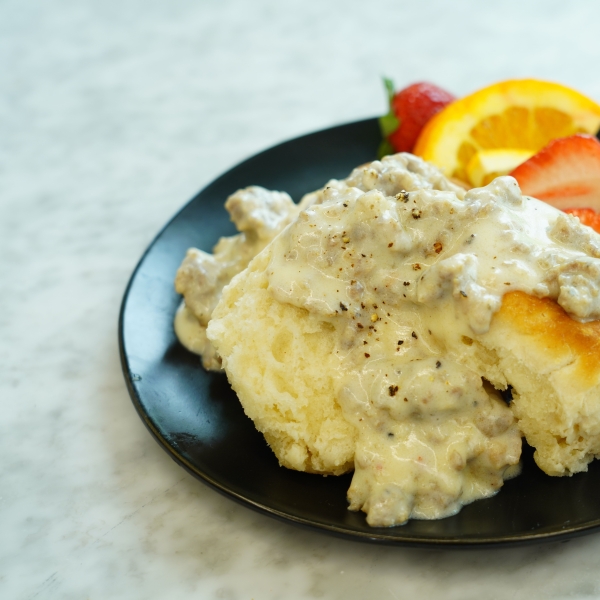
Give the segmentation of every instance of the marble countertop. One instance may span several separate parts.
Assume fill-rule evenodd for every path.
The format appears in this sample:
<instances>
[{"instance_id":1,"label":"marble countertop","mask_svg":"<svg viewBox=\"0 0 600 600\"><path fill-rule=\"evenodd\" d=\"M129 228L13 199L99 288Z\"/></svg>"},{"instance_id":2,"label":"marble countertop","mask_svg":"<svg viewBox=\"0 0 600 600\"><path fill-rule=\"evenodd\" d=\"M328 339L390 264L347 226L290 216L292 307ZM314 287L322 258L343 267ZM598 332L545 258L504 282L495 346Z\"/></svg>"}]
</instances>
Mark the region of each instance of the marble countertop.
<instances>
[{"instance_id":1,"label":"marble countertop","mask_svg":"<svg viewBox=\"0 0 600 600\"><path fill-rule=\"evenodd\" d=\"M428 79L460 95L502 78L532 76L560 81L598 99L600 94L598 27L600 9L595 1L499 1L492 6L474 0L374 1L177 0L170 2L131 0L4 0L0 5L0 452L0 599L312 599L459 599L600 598L600 534L525 548L458 551L382 547L341 540L281 523L235 504L185 473L153 440L135 412L124 384L117 348L117 317L124 288L141 254L163 224L204 185L245 157L298 134L382 113L386 107L380 77L386 73L400 85Z\"/></svg>"}]
</instances>

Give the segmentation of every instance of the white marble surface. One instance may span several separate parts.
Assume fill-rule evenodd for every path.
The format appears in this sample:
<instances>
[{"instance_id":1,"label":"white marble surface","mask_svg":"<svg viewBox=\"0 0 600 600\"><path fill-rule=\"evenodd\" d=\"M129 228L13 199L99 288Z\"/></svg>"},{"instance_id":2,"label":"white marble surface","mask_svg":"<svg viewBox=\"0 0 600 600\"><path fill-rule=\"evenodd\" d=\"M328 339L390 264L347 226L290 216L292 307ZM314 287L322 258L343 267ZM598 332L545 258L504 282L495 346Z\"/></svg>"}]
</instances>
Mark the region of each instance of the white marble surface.
<instances>
[{"instance_id":1,"label":"white marble surface","mask_svg":"<svg viewBox=\"0 0 600 600\"><path fill-rule=\"evenodd\" d=\"M202 186L244 157L297 134L380 113L385 107L379 76L388 73L401 85L423 79L434 81L460 95L501 78L529 76L558 80L600 99L600 6L594 0L569 3L537 0L485 3L478 1L435 1L195 0L151 1L135 0L1 0L0 7L0 599L255 599L459 599L600 598L600 534L560 543L516 549L457 552L378 547L339 540L276 522L223 498L178 468L149 436L130 403L119 365L116 329L120 299L136 262L161 225Z\"/></svg>"}]
</instances>

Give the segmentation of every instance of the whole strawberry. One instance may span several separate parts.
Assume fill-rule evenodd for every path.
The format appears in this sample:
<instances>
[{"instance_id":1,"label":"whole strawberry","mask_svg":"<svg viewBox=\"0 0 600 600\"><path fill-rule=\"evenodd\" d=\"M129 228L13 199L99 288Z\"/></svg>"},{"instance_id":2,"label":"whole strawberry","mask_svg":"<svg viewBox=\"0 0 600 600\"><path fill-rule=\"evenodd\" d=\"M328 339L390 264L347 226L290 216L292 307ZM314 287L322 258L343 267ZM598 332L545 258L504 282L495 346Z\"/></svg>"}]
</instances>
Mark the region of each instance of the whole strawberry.
<instances>
[{"instance_id":1,"label":"whole strawberry","mask_svg":"<svg viewBox=\"0 0 600 600\"><path fill-rule=\"evenodd\" d=\"M426 123L438 112L455 99L452 94L430 83L422 82L413 84L396 93L391 79L384 78L384 83L388 94L390 110L387 115L379 119L380 126L384 139L379 149L379 156L396 152L411 152L421 131Z\"/></svg>"}]
</instances>

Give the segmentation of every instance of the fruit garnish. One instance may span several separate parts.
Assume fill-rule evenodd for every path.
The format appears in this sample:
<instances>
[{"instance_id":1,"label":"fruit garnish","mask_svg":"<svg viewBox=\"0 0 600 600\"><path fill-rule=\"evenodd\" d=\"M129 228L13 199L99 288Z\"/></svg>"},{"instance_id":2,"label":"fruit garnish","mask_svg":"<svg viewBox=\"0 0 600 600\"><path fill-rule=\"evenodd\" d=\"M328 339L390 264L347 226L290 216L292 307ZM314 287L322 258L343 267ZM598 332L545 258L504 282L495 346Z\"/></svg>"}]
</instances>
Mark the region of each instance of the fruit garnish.
<instances>
[{"instance_id":1,"label":"fruit garnish","mask_svg":"<svg viewBox=\"0 0 600 600\"><path fill-rule=\"evenodd\" d=\"M518 181L522 193L543 200L560 209L576 207L589 207L600 211L600 143L594 136L578 134L552 141L536 154L509 173Z\"/></svg>"},{"instance_id":2,"label":"fruit garnish","mask_svg":"<svg viewBox=\"0 0 600 600\"><path fill-rule=\"evenodd\" d=\"M478 185L469 178L469 171L480 181L486 180L488 164L490 174L499 175L507 174L515 165L508 161L499 169L502 160L495 160L486 153L492 150L503 150L505 158L517 149L534 154L554 139L580 133L596 133L600 124L600 105L578 92L560 84L536 80L508 80L485 88L452 103L432 118L423 129L415 145L414 153L442 168L445 174L473 185Z\"/></svg>"},{"instance_id":3,"label":"fruit garnish","mask_svg":"<svg viewBox=\"0 0 600 600\"><path fill-rule=\"evenodd\" d=\"M416 141L426 123L436 114L455 99L452 94L430 83L422 82L413 84L395 93L393 83L390 79L384 78L384 84L388 95L389 113L379 119L381 132L384 139L379 149L379 157L395 152L412 152Z\"/></svg>"},{"instance_id":4,"label":"fruit garnish","mask_svg":"<svg viewBox=\"0 0 600 600\"><path fill-rule=\"evenodd\" d=\"M513 149L496 149L492 150L484 150L477 152L469 162L466 168L467 175L470 183L477 187L484 186L491 182L494 178L507 173L531 157L533 153L529 150Z\"/></svg>"},{"instance_id":5,"label":"fruit garnish","mask_svg":"<svg viewBox=\"0 0 600 600\"><path fill-rule=\"evenodd\" d=\"M592 227L596 232L600 233L600 213L597 212L590 208L568 208L564 210L564 212L572 215L578 217L581 223L588 226Z\"/></svg>"}]
</instances>

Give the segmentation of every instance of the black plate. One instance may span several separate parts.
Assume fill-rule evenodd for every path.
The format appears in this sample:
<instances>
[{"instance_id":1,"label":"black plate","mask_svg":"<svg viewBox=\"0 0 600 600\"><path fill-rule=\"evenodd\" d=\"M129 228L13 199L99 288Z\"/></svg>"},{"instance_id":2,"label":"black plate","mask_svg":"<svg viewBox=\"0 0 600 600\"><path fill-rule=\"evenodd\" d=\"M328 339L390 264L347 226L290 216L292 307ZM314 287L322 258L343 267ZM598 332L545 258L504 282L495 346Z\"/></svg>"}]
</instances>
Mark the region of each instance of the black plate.
<instances>
[{"instance_id":1,"label":"black plate","mask_svg":"<svg viewBox=\"0 0 600 600\"><path fill-rule=\"evenodd\" d=\"M566 478L552 478L543 474L533 463L531 449L525 447L523 475L506 483L498 496L466 506L457 516L435 521L413 521L396 528L370 528L362 513L348 512L345 495L352 475L326 478L282 469L249 419L245 416L224 375L204 372L198 358L178 345L171 323L180 299L172 287L175 272L189 246L210 250L220 236L235 233L222 204L230 193L252 184L289 192L295 200L326 183L331 178L344 178L354 166L374 159L380 138L375 118L321 131L278 145L238 165L204 189L167 224L144 254L132 277L123 300L119 328L122 365L133 402L145 424L170 456L195 476L231 498L271 516L352 539L400 545L440 545L460 547L536 542L581 535L600 526L600 468L597 460L588 473Z\"/></svg>"}]
</instances>

